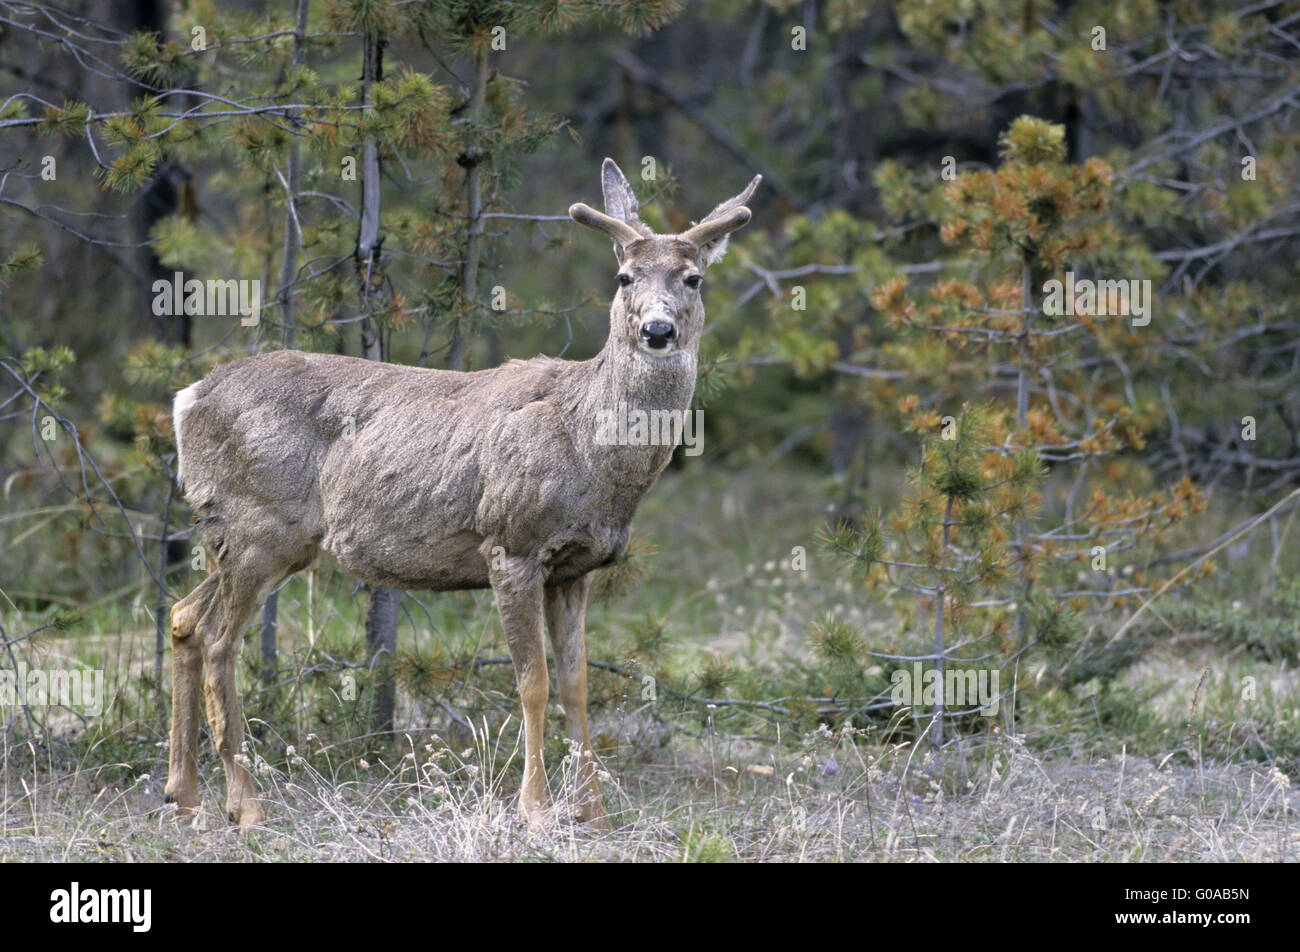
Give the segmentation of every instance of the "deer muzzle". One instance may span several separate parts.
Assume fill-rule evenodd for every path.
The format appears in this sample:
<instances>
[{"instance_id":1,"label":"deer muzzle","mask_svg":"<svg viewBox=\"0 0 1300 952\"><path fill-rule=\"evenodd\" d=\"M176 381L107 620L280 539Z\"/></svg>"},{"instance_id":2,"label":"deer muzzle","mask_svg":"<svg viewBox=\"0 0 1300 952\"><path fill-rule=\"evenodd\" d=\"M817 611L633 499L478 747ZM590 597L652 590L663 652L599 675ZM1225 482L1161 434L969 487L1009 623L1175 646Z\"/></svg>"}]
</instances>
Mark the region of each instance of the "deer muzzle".
<instances>
[{"instance_id":1,"label":"deer muzzle","mask_svg":"<svg viewBox=\"0 0 1300 952\"><path fill-rule=\"evenodd\" d=\"M662 312L657 312L649 315L641 322L639 332L641 342L651 350L659 351L666 350L676 338L677 334L676 324L668 315Z\"/></svg>"}]
</instances>

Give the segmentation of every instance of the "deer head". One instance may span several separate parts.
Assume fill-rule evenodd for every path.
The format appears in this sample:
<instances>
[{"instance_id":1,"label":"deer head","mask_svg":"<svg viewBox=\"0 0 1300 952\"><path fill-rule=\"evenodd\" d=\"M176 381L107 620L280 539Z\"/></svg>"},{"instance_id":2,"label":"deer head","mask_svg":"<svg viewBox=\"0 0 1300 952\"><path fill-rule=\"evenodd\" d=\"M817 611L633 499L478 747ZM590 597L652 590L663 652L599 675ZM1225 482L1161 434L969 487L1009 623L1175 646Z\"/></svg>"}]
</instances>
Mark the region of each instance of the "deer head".
<instances>
[{"instance_id":1,"label":"deer head","mask_svg":"<svg viewBox=\"0 0 1300 952\"><path fill-rule=\"evenodd\" d=\"M616 293L611 308L611 338L650 360L662 360L682 353L696 355L704 319L701 289L705 270L724 256L729 234L746 224L752 216L746 204L763 178L755 175L744 191L722 203L692 227L678 235L657 235L639 219L639 204L626 177L612 159L606 158L601 169L605 214L578 202L568 212L575 222L603 233L612 240L618 264Z\"/></svg>"}]
</instances>

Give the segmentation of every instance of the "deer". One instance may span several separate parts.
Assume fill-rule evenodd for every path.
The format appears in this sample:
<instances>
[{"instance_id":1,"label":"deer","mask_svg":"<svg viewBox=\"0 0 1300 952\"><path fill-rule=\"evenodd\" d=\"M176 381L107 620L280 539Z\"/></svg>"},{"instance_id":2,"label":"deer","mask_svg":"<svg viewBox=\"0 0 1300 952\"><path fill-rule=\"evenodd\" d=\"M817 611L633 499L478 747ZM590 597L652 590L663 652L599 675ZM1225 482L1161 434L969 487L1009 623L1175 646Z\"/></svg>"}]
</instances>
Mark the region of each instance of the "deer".
<instances>
[{"instance_id":1,"label":"deer","mask_svg":"<svg viewBox=\"0 0 1300 952\"><path fill-rule=\"evenodd\" d=\"M325 553L367 585L442 592L491 588L503 626L521 703L524 764L517 808L522 822L535 829L551 819L543 754L545 708L551 691L543 622L553 651L556 682L577 764L574 778L576 818L596 829L610 828L589 736L585 623L590 573L624 557L635 511L670 461L675 445L614 445L595 439L599 415L616 409L687 412L693 399L705 313L701 293L704 271L724 256L729 235L750 221L749 202L762 176L679 234L656 234L642 221L636 194L618 165L607 157L602 166L603 214L580 202L568 208L570 219L611 239L618 266L605 346L591 359L578 361L539 356L473 372L428 369L337 355L278 349L217 366L173 399L178 482L204 541L210 572L171 609L173 696L165 801L189 816L197 810L200 686L214 745L224 767L227 819L244 832L266 821L244 751L244 727L234 674L246 627L271 591Z\"/></svg>"}]
</instances>

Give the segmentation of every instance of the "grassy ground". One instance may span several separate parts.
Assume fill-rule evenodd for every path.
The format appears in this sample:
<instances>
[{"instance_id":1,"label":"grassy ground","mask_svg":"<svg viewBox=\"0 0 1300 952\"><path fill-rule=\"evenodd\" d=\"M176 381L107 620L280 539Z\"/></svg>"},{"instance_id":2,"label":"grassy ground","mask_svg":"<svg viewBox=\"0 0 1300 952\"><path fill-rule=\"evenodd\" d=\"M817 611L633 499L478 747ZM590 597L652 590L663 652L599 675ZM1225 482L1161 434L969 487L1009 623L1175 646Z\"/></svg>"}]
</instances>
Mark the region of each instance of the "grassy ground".
<instances>
[{"instance_id":1,"label":"grassy ground","mask_svg":"<svg viewBox=\"0 0 1300 952\"><path fill-rule=\"evenodd\" d=\"M520 828L512 804L520 773L517 716L502 634L488 593L424 596L404 602L398 744L365 735L365 706L348 693L361 680L361 596L328 566L291 582L282 593L278 686L264 691L257 680L254 636L241 674L254 764L269 816L266 827L241 839L223 821L223 774L206 741L200 768L204 810L192 823L161 804L166 768L165 737L153 679L153 595L145 588L84 606L88 621L71 637L43 637L25 650L44 666L81 662L106 671L113 699L104 716L88 720L52 708L36 711L46 742L28 745L20 713L0 710L0 861L9 860L735 860L1297 860L1300 852L1292 779L1300 779L1300 678L1288 653L1297 621L1278 607L1278 591L1298 569L1265 530L1226 561L1220 574L1150 621L1152 646L1121 678L1027 693L1012 736L1001 729L972 734L935 756L894 721L863 728L801 729L668 698L646 702L635 679L593 669L593 727L608 776L604 786L616 830L597 834L568 821L565 751L556 707L548 752L556 820L540 832ZM647 640L661 642L661 668L677 672L678 685L716 695L715 667L729 663L755 677L805 663L807 622L821 611L841 615L872 636L898 624L894 605L854 590L815 547L828 489L810 475L754 466L744 476L671 472L647 501L639 518L646 575L633 591L599 601L588 620L593 657L624 667ZM1188 530L1209 539L1242 514L1225 509ZM6 630L25 631L38 620L7 611ZM808 552L807 572L790 566L797 545ZM1032 683L1045 673L1028 664L1021 675Z\"/></svg>"},{"instance_id":2,"label":"grassy ground","mask_svg":"<svg viewBox=\"0 0 1300 952\"><path fill-rule=\"evenodd\" d=\"M390 762L332 764L329 749L299 753L286 768L258 771L271 816L264 828L241 838L222 817L219 777L206 776L203 814L184 822L160 803L163 776L140 773L127 785L105 781L103 772L86 764L78 771L11 771L1 813L0 860L190 861L559 860L727 861L734 860L843 861L1274 861L1300 858L1300 833L1290 781L1282 772L1258 764L1189 766L1125 754L1086 761L1035 753L1023 743L1005 738L978 750L946 751L941 764L905 745L878 748L828 736L820 750L776 756L769 749L684 749L658 762L618 772L605 786L616 828L596 834L566 819L562 795L552 825L534 833L517 823L505 771L478 751L412 750ZM556 786L563 791L564 765L558 765Z\"/></svg>"}]
</instances>

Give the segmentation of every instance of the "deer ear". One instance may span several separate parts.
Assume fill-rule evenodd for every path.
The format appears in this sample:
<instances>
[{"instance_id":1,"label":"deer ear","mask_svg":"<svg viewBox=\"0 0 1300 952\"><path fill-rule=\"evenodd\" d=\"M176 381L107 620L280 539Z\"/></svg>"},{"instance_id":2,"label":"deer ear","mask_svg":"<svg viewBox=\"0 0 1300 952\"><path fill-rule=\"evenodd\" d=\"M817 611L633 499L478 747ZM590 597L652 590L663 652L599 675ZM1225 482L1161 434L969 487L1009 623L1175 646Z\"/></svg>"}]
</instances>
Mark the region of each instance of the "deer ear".
<instances>
[{"instance_id":1,"label":"deer ear","mask_svg":"<svg viewBox=\"0 0 1300 952\"><path fill-rule=\"evenodd\" d=\"M606 215L633 226L639 225L639 203L631 186L624 174L614 161L607 157L602 164L602 189Z\"/></svg>"},{"instance_id":2,"label":"deer ear","mask_svg":"<svg viewBox=\"0 0 1300 952\"><path fill-rule=\"evenodd\" d=\"M753 195L762 180L762 175L755 175L744 190L716 207L688 232L703 236L703 240L698 242L701 252L701 258L705 267L715 264L725 256L730 232L735 230L748 222L750 216L730 216L736 209L744 207ZM733 224L718 235L708 233L707 226L711 223L718 222L726 218Z\"/></svg>"}]
</instances>

